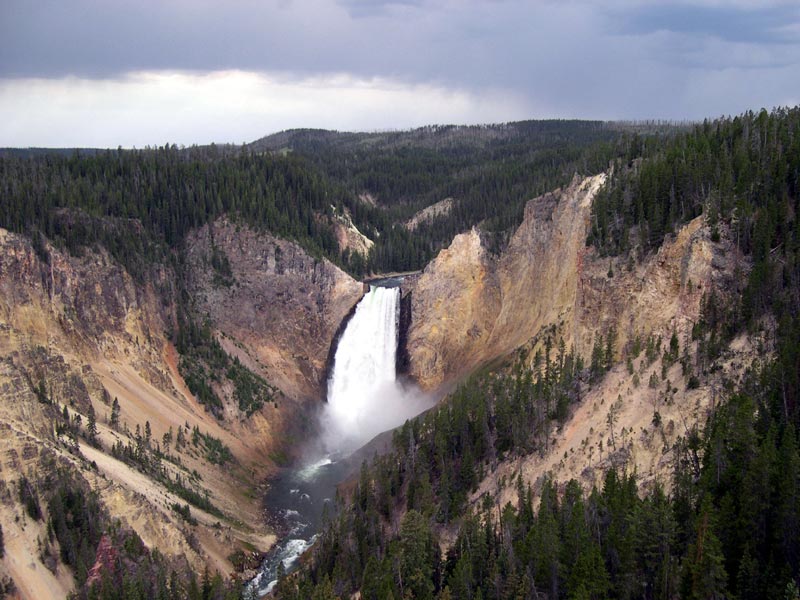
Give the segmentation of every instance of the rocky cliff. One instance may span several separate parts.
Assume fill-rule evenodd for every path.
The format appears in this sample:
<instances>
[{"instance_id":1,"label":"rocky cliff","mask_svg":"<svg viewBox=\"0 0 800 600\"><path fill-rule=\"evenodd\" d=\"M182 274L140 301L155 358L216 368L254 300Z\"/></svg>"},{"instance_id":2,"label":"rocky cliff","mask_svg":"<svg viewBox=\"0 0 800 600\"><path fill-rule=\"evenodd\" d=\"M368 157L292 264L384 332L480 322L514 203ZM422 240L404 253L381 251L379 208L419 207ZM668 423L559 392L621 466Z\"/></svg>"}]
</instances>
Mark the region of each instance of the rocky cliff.
<instances>
[{"instance_id":1,"label":"rocky cliff","mask_svg":"<svg viewBox=\"0 0 800 600\"><path fill-rule=\"evenodd\" d=\"M447 381L469 372L488 358L487 345L493 325L501 305L500 291L494 260L483 246L477 228L456 236L449 248L441 251L437 258L428 265L421 275L409 279L403 290L411 295L410 326L407 334L408 372L424 389L432 389Z\"/></svg>"},{"instance_id":2,"label":"rocky cliff","mask_svg":"<svg viewBox=\"0 0 800 600\"><path fill-rule=\"evenodd\" d=\"M694 423L703 422L723 379L736 380L752 358L754 341L746 338L735 340L718 370L699 385L687 383L688 374L677 364L649 363L632 351L633 341L651 337L666 345L673 333L686 353L695 356L696 345L691 336L692 325L699 321L703 298L713 291L719 299L737 295L748 264L725 234L714 243L702 218L693 220L668 239L658 252L640 261L599 257L585 243L592 199L604 180L604 174L582 180L577 178L568 187L529 201L523 221L502 253L492 257L484 247L478 229L459 235L419 276L408 281L404 290L412 308L408 336L409 373L426 389L435 389L457 380L481 367L513 358L530 362L549 336L554 347L561 340L589 362L595 340L610 333L615 336L614 359L618 366L591 387L563 429L553 430L553 446L543 455L536 453L521 463L504 465L484 483L478 493L489 490L505 500L513 500L513 489L495 489L500 481L512 481L520 469L532 484L548 470L561 480L582 477L589 486L609 464L637 469L647 482L665 475L670 467L670 457L663 454Z\"/></svg>"},{"instance_id":3,"label":"rocky cliff","mask_svg":"<svg viewBox=\"0 0 800 600\"><path fill-rule=\"evenodd\" d=\"M237 410L223 373L216 385L226 407L217 419L190 393L179 371L180 358L169 337L177 328L177 274L171 267L154 265L141 279L135 279L102 249L87 250L75 257L45 242L37 250L28 238L0 229L0 431L0 515L6 546L5 569L24 598L64 598L73 585L70 569L57 563L58 549L42 548L40 540L48 539L44 521L30 520L17 500L23 474L43 499L48 481L63 470L98 493L102 508L138 533L147 546L173 557L185 556L192 568L232 573L234 554L268 549L274 539L265 524L261 504L261 483L291 451L291 435L311 401L321 399L328 350L338 325L362 295L362 286L330 263L309 257L297 245L236 226L225 219L193 233L187 245L188 287L195 309L204 317L225 351L265 378L277 390L275 400L248 417ZM183 513L174 511L188 500L191 505ZM94 444L89 430L95 420Z\"/></svg>"},{"instance_id":4,"label":"rocky cliff","mask_svg":"<svg viewBox=\"0 0 800 600\"><path fill-rule=\"evenodd\" d=\"M442 216L448 215L452 210L454 202L453 198L446 198L442 200L424 208L416 213L403 224L410 231L416 230L420 225L427 224Z\"/></svg>"},{"instance_id":5,"label":"rocky cliff","mask_svg":"<svg viewBox=\"0 0 800 600\"><path fill-rule=\"evenodd\" d=\"M576 179L569 187L532 200L526 206L524 220L512 237L506 250L499 256L491 256L482 244L479 231L475 229L457 236L449 248L441 252L408 287L411 294L411 326L408 336L411 375L425 388L434 388L446 381L470 372L478 366L507 353L533 339L543 327L564 320L577 303L580 262L585 252L584 243L592 197L604 180L604 174L584 180Z\"/></svg>"},{"instance_id":6,"label":"rocky cliff","mask_svg":"<svg viewBox=\"0 0 800 600\"><path fill-rule=\"evenodd\" d=\"M189 287L198 311L209 318L228 351L242 356L288 397L296 400L323 399L325 395L325 371L328 352L339 325L363 294L363 285L326 260L313 258L296 244L242 227L223 219L199 229L186 241L190 280ZM214 252L222 254L231 267L230 281L222 281L211 265Z\"/></svg>"}]
</instances>

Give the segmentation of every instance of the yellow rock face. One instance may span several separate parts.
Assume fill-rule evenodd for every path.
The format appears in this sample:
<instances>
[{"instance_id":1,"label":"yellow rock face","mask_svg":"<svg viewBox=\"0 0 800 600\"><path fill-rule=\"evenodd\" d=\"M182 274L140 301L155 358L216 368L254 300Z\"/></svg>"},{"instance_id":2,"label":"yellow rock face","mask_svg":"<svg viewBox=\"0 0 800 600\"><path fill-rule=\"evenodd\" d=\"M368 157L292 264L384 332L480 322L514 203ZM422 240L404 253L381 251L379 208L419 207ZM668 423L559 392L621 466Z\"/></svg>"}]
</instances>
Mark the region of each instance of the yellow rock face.
<instances>
[{"instance_id":1,"label":"yellow rock face","mask_svg":"<svg viewBox=\"0 0 800 600\"><path fill-rule=\"evenodd\" d=\"M713 244L701 216L667 238L658 252L637 263L597 256L585 243L593 199L605 177L601 175L575 181L568 187L529 201L523 221L500 256L490 256L481 243L477 229L460 235L406 288L411 295L412 316L408 339L410 371L424 389L446 389L477 368L519 351L518 357L529 359L550 333L554 346L561 338L588 362L595 337L616 329L616 359L624 359L626 346L635 336L655 335L667 343L673 331L692 356L697 346L691 339L691 326L699 320L703 295L713 290L720 298L734 293L749 265L724 233L721 242ZM662 377L660 360L648 367L640 356L632 365L636 378L620 363L583 397L562 429L554 429L549 447L518 462L502 465L482 483L474 498L487 490L499 496L501 505L514 499L515 489L499 489L500 481L513 481L519 471L532 484L547 471L563 482L574 477L591 486L609 465L636 470L644 482L669 482L670 457L664 452L694 423L703 422L721 384L712 377L698 389L688 390L679 364L673 364ZM748 339L735 340L720 375L735 381L752 358L753 345ZM612 405L617 415L613 434L607 423ZM660 385L650 390L648 380L654 373ZM652 422L655 410L661 415L658 428Z\"/></svg>"},{"instance_id":2,"label":"yellow rock face","mask_svg":"<svg viewBox=\"0 0 800 600\"><path fill-rule=\"evenodd\" d=\"M475 229L456 237L450 247L439 254L412 285L412 317L408 346L411 362L411 373L425 389L435 388L449 379L463 375L481 364L507 353L532 339L543 326L557 321L573 311L576 302L580 262L582 258L591 200L606 176L600 175L584 180L576 180L568 187L529 201L523 222L512 237L506 250L498 257L491 256L481 244L479 231ZM438 327L446 321L448 327Z\"/></svg>"},{"instance_id":3,"label":"yellow rock face","mask_svg":"<svg viewBox=\"0 0 800 600\"><path fill-rule=\"evenodd\" d=\"M629 270L627 265L613 264L614 277L608 278L609 260L597 257L585 244L593 198L605 179L603 174L581 180L576 178L570 186L527 202L523 221L500 256L490 256L481 243L478 229L458 235L408 288L413 302L408 344L412 374L426 390L434 388L531 342L547 327L555 326L567 344L585 356L590 352L595 335L615 326L620 349L636 332L644 334L675 326L682 328L697 318L704 289L714 284L715 278L732 277L734 253L729 253L716 274L712 266L715 255L701 217L687 224L654 255ZM727 253L721 246L716 253L723 257Z\"/></svg>"}]
</instances>

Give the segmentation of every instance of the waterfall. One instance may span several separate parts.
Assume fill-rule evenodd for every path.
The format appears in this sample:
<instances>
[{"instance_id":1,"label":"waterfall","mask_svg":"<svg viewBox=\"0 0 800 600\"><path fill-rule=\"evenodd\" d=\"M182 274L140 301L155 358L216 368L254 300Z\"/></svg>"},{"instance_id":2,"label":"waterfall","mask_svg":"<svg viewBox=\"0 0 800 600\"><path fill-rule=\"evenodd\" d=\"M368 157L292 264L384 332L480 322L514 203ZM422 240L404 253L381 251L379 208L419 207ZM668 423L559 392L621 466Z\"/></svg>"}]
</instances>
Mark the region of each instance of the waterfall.
<instances>
[{"instance_id":1,"label":"waterfall","mask_svg":"<svg viewBox=\"0 0 800 600\"><path fill-rule=\"evenodd\" d=\"M400 290L395 288L371 286L369 291L359 303L340 340L335 353L332 372L328 382L327 433L329 450L340 451L352 449L384 430L397 425L397 400L400 395L396 380L396 358L398 331Z\"/></svg>"},{"instance_id":2,"label":"waterfall","mask_svg":"<svg viewBox=\"0 0 800 600\"><path fill-rule=\"evenodd\" d=\"M396 379L396 356L398 336L400 290L396 287L371 286L369 291L359 303L338 343L328 384L328 402L322 415L323 449L312 442L313 449L305 464L272 482L268 503L274 511L279 510L290 531L275 547L263 563L261 572L246 588L262 597L276 586L279 562L287 571L293 568L299 555L312 544L321 522L325 504L335 497L337 484L353 472L347 460L339 460L360 447L379 433L394 428L432 406L433 398L422 394L413 384L403 388Z\"/></svg>"}]
</instances>

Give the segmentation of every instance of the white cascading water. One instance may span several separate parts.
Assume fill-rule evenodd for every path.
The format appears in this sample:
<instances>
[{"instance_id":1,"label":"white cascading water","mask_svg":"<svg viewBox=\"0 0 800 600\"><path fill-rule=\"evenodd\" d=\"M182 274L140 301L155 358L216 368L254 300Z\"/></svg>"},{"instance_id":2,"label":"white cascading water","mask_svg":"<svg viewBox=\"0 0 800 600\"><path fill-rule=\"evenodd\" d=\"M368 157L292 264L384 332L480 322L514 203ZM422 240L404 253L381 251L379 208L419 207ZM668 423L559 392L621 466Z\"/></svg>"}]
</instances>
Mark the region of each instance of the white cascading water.
<instances>
[{"instance_id":1,"label":"white cascading water","mask_svg":"<svg viewBox=\"0 0 800 600\"><path fill-rule=\"evenodd\" d=\"M401 425L407 419L416 416L431 406L433 399L424 395L414 386L401 386L396 379L396 359L399 325L400 289L396 287L371 286L369 291L359 303L337 346L331 376L328 382L328 402L323 419L325 451L333 455L342 455L358 448L378 434Z\"/></svg>"},{"instance_id":2,"label":"white cascading water","mask_svg":"<svg viewBox=\"0 0 800 600\"><path fill-rule=\"evenodd\" d=\"M400 289L396 288L371 286L369 291L359 303L340 340L336 350L331 377L328 382L328 400L326 426L328 451L348 451L365 442L378 433L397 425L397 401L400 395L396 382L396 357L398 330Z\"/></svg>"}]
</instances>

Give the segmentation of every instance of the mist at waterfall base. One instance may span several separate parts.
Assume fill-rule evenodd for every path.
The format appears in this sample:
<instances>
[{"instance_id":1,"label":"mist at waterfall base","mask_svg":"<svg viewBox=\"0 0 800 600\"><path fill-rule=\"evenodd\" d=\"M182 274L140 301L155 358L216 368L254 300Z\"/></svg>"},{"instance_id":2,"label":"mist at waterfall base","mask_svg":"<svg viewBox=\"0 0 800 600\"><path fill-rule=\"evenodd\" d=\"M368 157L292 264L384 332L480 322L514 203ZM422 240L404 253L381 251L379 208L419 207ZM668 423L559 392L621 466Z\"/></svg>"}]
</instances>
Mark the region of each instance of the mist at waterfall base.
<instances>
[{"instance_id":1,"label":"mist at waterfall base","mask_svg":"<svg viewBox=\"0 0 800 600\"><path fill-rule=\"evenodd\" d=\"M328 385L328 401L320 415L321 439L310 441L306 450L307 459L298 468L288 471L272 482L265 501L271 515L277 518L273 523L282 538L265 559L260 573L248 586L262 597L276 586L279 563L288 573L306 548L311 546L321 525L324 508L332 505L338 483L353 473L361 459L349 459L352 453L379 434L394 428L432 406L434 399L421 393L415 386L398 382L396 368L400 293L395 280L373 286L359 303L338 342Z\"/></svg>"},{"instance_id":2,"label":"mist at waterfall base","mask_svg":"<svg viewBox=\"0 0 800 600\"><path fill-rule=\"evenodd\" d=\"M331 378L328 383L328 400L322 419L323 433L322 442L327 453L345 455L362 446L378 434L393 428L430 407L430 399L411 384L403 385L397 380L396 369L400 292L398 288L373 286L358 305L337 346Z\"/></svg>"}]
</instances>

